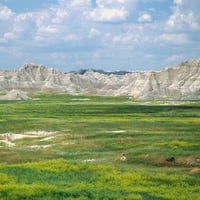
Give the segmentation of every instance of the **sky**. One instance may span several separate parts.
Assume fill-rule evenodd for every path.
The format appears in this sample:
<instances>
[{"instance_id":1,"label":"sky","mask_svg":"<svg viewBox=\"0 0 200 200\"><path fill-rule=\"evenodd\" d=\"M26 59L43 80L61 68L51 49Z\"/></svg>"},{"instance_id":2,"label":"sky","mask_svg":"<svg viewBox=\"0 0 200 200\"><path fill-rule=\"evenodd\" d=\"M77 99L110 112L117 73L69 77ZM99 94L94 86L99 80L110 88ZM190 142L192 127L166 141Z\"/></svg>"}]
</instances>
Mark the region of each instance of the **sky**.
<instances>
[{"instance_id":1,"label":"sky","mask_svg":"<svg viewBox=\"0 0 200 200\"><path fill-rule=\"evenodd\" d=\"M27 63L41 64L50 67L63 71L69 71L83 69L102 69L106 71L122 70L131 71L160 70L166 67L173 66L183 61L195 59L200 57L200 0L44 0L0 0L0 70L8 70L17 69Z\"/></svg>"}]
</instances>

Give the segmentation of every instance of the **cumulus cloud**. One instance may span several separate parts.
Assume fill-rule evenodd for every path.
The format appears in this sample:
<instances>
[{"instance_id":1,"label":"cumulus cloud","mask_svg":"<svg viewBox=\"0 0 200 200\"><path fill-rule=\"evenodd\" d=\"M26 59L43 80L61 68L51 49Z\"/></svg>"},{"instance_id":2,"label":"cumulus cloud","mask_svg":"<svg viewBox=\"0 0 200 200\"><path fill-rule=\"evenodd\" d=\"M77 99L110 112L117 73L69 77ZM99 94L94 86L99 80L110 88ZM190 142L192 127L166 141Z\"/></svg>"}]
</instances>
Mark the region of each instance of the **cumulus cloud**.
<instances>
[{"instance_id":1,"label":"cumulus cloud","mask_svg":"<svg viewBox=\"0 0 200 200\"><path fill-rule=\"evenodd\" d=\"M41 26L38 31L41 33L47 33L48 34L57 33L57 31L56 27L54 27L49 25L47 26Z\"/></svg>"},{"instance_id":2,"label":"cumulus cloud","mask_svg":"<svg viewBox=\"0 0 200 200\"><path fill-rule=\"evenodd\" d=\"M89 32L89 33L88 37L91 38L95 37L100 35L100 32L96 29L95 28L91 28Z\"/></svg>"},{"instance_id":3,"label":"cumulus cloud","mask_svg":"<svg viewBox=\"0 0 200 200\"><path fill-rule=\"evenodd\" d=\"M15 12L6 5L0 4L0 41L1 45L0 52L0 60L6 60L5 56L14 58L18 55L17 63L25 60L29 60L35 62L60 66L85 66L98 65L99 67L106 66L130 66L133 64L142 66L142 63L146 61L147 66L150 62L154 62L152 66L160 66L161 58L167 62L173 62L182 58L180 52L174 52L180 49L173 47L181 46L181 53L187 50L193 45L197 46L198 42L194 41L199 37L200 12L199 14L200 1L190 0L174 0L169 2L168 0L69 0L55 0L53 4L51 0L46 0L52 3L47 5L43 4L38 9L22 10ZM169 7L160 9L160 4L164 2ZM57 56L61 61L56 60ZM156 59L159 61L155 64ZM144 57L141 61L140 57Z\"/></svg>"},{"instance_id":4,"label":"cumulus cloud","mask_svg":"<svg viewBox=\"0 0 200 200\"><path fill-rule=\"evenodd\" d=\"M134 42L137 42L138 40L138 36L135 34L128 32L124 34L114 35L112 38L113 43L119 43L126 44L130 44Z\"/></svg>"},{"instance_id":5,"label":"cumulus cloud","mask_svg":"<svg viewBox=\"0 0 200 200\"><path fill-rule=\"evenodd\" d=\"M96 8L87 13L85 13L87 17L88 18L95 21L104 22L114 22L125 21L130 15L131 11L135 6L137 2L138 1L126 0L96 0Z\"/></svg>"},{"instance_id":6,"label":"cumulus cloud","mask_svg":"<svg viewBox=\"0 0 200 200\"><path fill-rule=\"evenodd\" d=\"M146 13L144 14L143 14L138 18L138 22L143 22L141 23L147 22L151 22L152 20L152 18L150 14Z\"/></svg>"},{"instance_id":7,"label":"cumulus cloud","mask_svg":"<svg viewBox=\"0 0 200 200\"><path fill-rule=\"evenodd\" d=\"M52 23L57 23L55 24L62 23L64 19L68 16L68 12L64 9L60 8L59 8L55 9L54 13L55 12L54 16L52 20Z\"/></svg>"},{"instance_id":8,"label":"cumulus cloud","mask_svg":"<svg viewBox=\"0 0 200 200\"><path fill-rule=\"evenodd\" d=\"M57 3L49 4L47 8L43 7L34 11L22 12L15 13L10 9L6 6L0 4L0 20L4 20L4 21L9 19L9 23L0 24L0 39L1 43L8 41L17 39L19 42L21 39L21 44L25 48L28 46L37 47L46 46L50 46L57 43L58 44L62 43L62 45L74 42L79 42L82 38L82 34L88 33L87 24L85 27L85 19L83 13L91 8L91 4L90 0L68 0L70 1L62 0L58 0ZM90 34L94 36L94 30ZM24 42L28 40L28 43Z\"/></svg>"},{"instance_id":9,"label":"cumulus cloud","mask_svg":"<svg viewBox=\"0 0 200 200\"><path fill-rule=\"evenodd\" d=\"M7 33L3 33L5 34L3 35L6 40L11 40L16 38L16 35L14 33L10 32L5 32Z\"/></svg>"},{"instance_id":10,"label":"cumulus cloud","mask_svg":"<svg viewBox=\"0 0 200 200\"><path fill-rule=\"evenodd\" d=\"M161 34L158 39L163 42L168 43L179 45L185 44L190 42L189 41L189 40L187 35L185 34Z\"/></svg>"},{"instance_id":11,"label":"cumulus cloud","mask_svg":"<svg viewBox=\"0 0 200 200\"><path fill-rule=\"evenodd\" d=\"M122 21L126 20L126 19L128 15L128 13L124 8L120 9L115 9L101 8L97 8L99 9L94 9L94 10L90 12L88 16L95 21L105 22L109 22Z\"/></svg>"},{"instance_id":12,"label":"cumulus cloud","mask_svg":"<svg viewBox=\"0 0 200 200\"><path fill-rule=\"evenodd\" d=\"M179 5L183 4L183 0L175 0L173 1L174 3L175 4Z\"/></svg>"},{"instance_id":13,"label":"cumulus cloud","mask_svg":"<svg viewBox=\"0 0 200 200\"><path fill-rule=\"evenodd\" d=\"M90 4L90 0L70 0L71 5L74 6L78 6L89 5ZM63 2L67 2L64 0L63 0Z\"/></svg>"},{"instance_id":14,"label":"cumulus cloud","mask_svg":"<svg viewBox=\"0 0 200 200\"><path fill-rule=\"evenodd\" d=\"M174 2L175 6L172 9L173 13L172 14L169 18L166 23L167 27L167 29L172 30L191 30L195 31L196 30L200 30L200 22L199 24L200 18L199 9L197 9L200 5L200 1L190 0L174 0Z\"/></svg>"},{"instance_id":15,"label":"cumulus cloud","mask_svg":"<svg viewBox=\"0 0 200 200\"><path fill-rule=\"evenodd\" d=\"M170 17L167 22L167 27L170 29L183 29L188 28L194 30L198 30L200 29L200 25L197 20L196 17L195 17L193 12L185 13L182 12L178 10L179 11L174 12L174 14L170 16Z\"/></svg>"},{"instance_id":16,"label":"cumulus cloud","mask_svg":"<svg viewBox=\"0 0 200 200\"><path fill-rule=\"evenodd\" d=\"M5 20L10 18L15 14L11 11L13 10L11 10L6 6L0 4L0 20Z\"/></svg>"}]
</instances>

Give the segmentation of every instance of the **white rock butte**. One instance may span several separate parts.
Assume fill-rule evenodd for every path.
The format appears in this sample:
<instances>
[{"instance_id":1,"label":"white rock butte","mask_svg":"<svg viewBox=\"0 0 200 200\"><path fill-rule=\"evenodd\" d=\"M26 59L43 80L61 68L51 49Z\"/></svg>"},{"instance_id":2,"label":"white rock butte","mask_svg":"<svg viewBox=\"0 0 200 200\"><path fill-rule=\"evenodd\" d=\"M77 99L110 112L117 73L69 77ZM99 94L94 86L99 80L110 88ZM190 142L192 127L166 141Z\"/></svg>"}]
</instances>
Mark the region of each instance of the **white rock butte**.
<instances>
[{"instance_id":1,"label":"white rock butte","mask_svg":"<svg viewBox=\"0 0 200 200\"><path fill-rule=\"evenodd\" d=\"M190 61L187 61L173 67L167 68L161 71L134 72L124 73L104 73L101 71L87 70L82 73L65 73L40 65L27 64L25 65L17 71L0 71L0 92L7 92L13 90L19 90L27 92L58 92L75 93L99 95L120 96L130 96L137 99L157 99L180 100L200 100L200 59Z\"/></svg>"}]
</instances>

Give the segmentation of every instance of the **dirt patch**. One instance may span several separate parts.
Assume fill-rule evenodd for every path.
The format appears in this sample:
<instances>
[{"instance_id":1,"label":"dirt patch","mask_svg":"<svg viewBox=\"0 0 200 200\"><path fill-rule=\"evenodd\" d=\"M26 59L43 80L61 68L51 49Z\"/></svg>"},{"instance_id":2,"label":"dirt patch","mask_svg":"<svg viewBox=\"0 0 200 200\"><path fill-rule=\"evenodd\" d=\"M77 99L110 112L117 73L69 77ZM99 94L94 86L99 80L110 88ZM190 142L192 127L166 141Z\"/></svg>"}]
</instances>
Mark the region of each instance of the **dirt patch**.
<instances>
[{"instance_id":1,"label":"dirt patch","mask_svg":"<svg viewBox=\"0 0 200 200\"><path fill-rule=\"evenodd\" d=\"M26 138L38 138L43 137L45 138L41 139L41 141L45 141L55 138L52 136L50 138L50 135L52 135L56 134L57 132L53 131L55 132L47 131L29 131L29 132L14 134L16 133L5 133L0 135L0 143L3 143L10 147L15 146L15 140Z\"/></svg>"},{"instance_id":2,"label":"dirt patch","mask_svg":"<svg viewBox=\"0 0 200 200\"><path fill-rule=\"evenodd\" d=\"M179 157L173 156L163 157L165 156L150 154L147 154L143 155L137 156L139 157L137 158L144 162L151 163L153 163L157 165L166 166L180 166L195 167L199 167L200 165L200 157L198 156Z\"/></svg>"},{"instance_id":3,"label":"dirt patch","mask_svg":"<svg viewBox=\"0 0 200 200\"><path fill-rule=\"evenodd\" d=\"M0 156L9 155L11 153L4 151L0 151Z\"/></svg>"},{"instance_id":4,"label":"dirt patch","mask_svg":"<svg viewBox=\"0 0 200 200\"><path fill-rule=\"evenodd\" d=\"M28 131L30 132L25 132L24 134L28 135L39 136L43 136L41 137L46 136L52 135L58 133L55 131Z\"/></svg>"},{"instance_id":5,"label":"dirt patch","mask_svg":"<svg viewBox=\"0 0 200 200\"><path fill-rule=\"evenodd\" d=\"M73 98L72 101L90 101L90 99L88 98Z\"/></svg>"},{"instance_id":6,"label":"dirt patch","mask_svg":"<svg viewBox=\"0 0 200 200\"><path fill-rule=\"evenodd\" d=\"M83 162L96 162L98 160L94 159L85 159L87 160L83 160Z\"/></svg>"},{"instance_id":7,"label":"dirt patch","mask_svg":"<svg viewBox=\"0 0 200 200\"><path fill-rule=\"evenodd\" d=\"M177 160L178 163L182 165L192 166L196 167L194 166L200 166L200 157L198 156L189 156L187 157L179 157Z\"/></svg>"},{"instance_id":8,"label":"dirt patch","mask_svg":"<svg viewBox=\"0 0 200 200\"><path fill-rule=\"evenodd\" d=\"M10 147L13 146L15 146L15 143L11 142L7 140L0 140L0 143L3 143Z\"/></svg>"},{"instance_id":9,"label":"dirt patch","mask_svg":"<svg viewBox=\"0 0 200 200\"><path fill-rule=\"evenodd\" d=\"M49 148L53 146L54 145L49 145L51 144L47 145L35 145L29 146L27 147L33 150L37 150Z\"/></svg>"},{"instance_id":10,"label":"dirt patch","mask_svg":"<svg viewBox=\"0 0 200 200\"><path fill-rule=\"evenodd\" d=\"M50 137L46 137L40 140L41 141L46 141L51 140L56 137L52 136Z\"/></svg>"},{"instance_id":11,"label":"dirt patch","mask_svg":"<svg viewBox=\"0 0 200 200\"><path fill-rule=\"evenodd\" d=\"M113 131L110 132L114 133L125 133L127 131L123 130L117 130Z\"/></svg>"},{"instance_id":12,"label":"dirt patch","mask_svg":"<svg viewBox=\"0 0 200 200\"><path fill-rule=\"evenodd\" d=\"M45 137L51 135L58 133L56 132L39 131L30 131L32 132L18 133L19 134L11 133L5 133L0 135L0 137L2 140L13 141L18 139L29 138Z\"/></svg>"},{"instance_id":13,"label":"dirt patch","mask_svg":"<svg viewBox=\"0 0 200 200\"><path fill-rule=\"evenodd\" d=\"M189 173L192 174L200 174L200 168L198 167L194 167L196 168L192 168Z\"/></svg>"}]
</instances>

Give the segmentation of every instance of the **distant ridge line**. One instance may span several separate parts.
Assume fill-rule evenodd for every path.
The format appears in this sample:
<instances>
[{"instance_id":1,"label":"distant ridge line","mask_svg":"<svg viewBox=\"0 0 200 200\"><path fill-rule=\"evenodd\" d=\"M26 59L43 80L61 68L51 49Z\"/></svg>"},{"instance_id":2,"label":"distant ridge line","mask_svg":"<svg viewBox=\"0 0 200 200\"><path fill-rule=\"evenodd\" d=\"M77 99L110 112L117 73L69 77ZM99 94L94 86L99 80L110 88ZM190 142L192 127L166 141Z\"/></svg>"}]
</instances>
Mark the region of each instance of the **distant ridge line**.
<instances>
[{"instance_id":1,"label":"distant ridge line","mask_svg":"<svg viewBox=\"0 0 200 200\"><path fill-rule=\"evenodd\" d=\"M132 72L128 71L124 71L122 70L116 71L106 71L99 69L79 69L81 70L74 71L70 71L70 73L76 74L80 74L82 75L89 71L96 72L101 74L112 75L110 74L119 75L124 75Z\"/></svg>"},{"instance_id":2,"label":"distant ridge line","mask_svg":"<svg viewBox=\"0 0 200 200\"><path fill-rule=\"evenodd\" d=\"M168 67L160 71L153 71L133 72L121 71L107 72L103 70L89 69L84 69L76 71L66 72L64 73L58 70L41 65L26 64L18 70L14 71L0 71L0 92L6 93L12 90L21 90L27 92L62 92L72 94L76 93L96 95L119 96L128 96L135 99L156 100L200 100L200 59L195 59L197 60L185 61L173 67Z\"/></svg>"}]
</instances>

